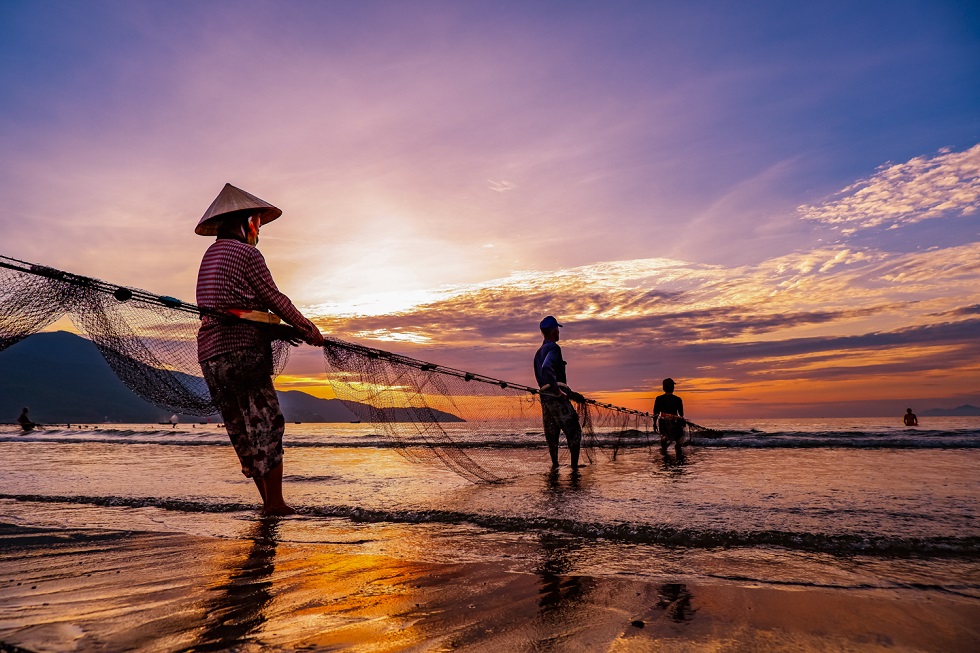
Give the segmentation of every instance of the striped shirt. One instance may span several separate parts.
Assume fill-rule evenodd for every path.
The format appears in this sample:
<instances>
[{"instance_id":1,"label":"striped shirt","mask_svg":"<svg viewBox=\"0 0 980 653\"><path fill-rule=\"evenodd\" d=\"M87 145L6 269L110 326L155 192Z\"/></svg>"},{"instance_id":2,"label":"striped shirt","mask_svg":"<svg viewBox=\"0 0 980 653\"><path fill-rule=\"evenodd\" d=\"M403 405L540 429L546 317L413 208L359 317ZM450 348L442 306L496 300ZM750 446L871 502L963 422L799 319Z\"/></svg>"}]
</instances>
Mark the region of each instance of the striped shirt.
<instances>
[{"instance_id":1,"label":"striped shirt","mask_svg":"<svg viewBox=\"0 0 980 653\"><path fill-rule=\"evenodd\" d=\"M215 241L205 253L199 271L196 290L196 302L201 307L222 310L232 309L269 310L296 328L307 338L319 329L298 311L288 297L279 291L271 275L264 258L257 248L233 239L223 239ZM266 350L270 343L269 336L256 325L240 321L227 321L204 314L198 334L198 361L202 362L219 355L242 349Z\"/></svg>"}]
</instances>

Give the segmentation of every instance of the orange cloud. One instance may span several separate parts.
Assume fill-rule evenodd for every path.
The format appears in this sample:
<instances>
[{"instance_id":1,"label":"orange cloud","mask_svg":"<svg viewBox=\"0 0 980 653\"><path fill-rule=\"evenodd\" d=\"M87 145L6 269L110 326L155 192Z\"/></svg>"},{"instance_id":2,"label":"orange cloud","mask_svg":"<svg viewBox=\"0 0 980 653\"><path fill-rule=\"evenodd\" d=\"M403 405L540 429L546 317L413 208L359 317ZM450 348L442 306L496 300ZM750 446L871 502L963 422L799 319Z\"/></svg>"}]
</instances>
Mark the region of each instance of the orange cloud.
<instances>
[{"instance_id":1,"label":"orange cloud","mask_svg":"<svg viewBox=\"0 0 980 653\"><path fill-rule=\"evenodd\" d=\"M816 403L861 395L855 389L864 383L868 399L880 396L882 387L903 398L922 395L921 376L941 369L943 381L934 387L951 396L977 385L980 347L974 335L980 327L980 242L939 250L900 254L849 247L828 248L773 258L758 265L729 268L655 259L611 262L552 272L524 272L491 282L443 289L392 314L323 316L316 319L322 328L339 336L376 337L374 345L462 369L469 369L519 383L531 383L530 358L538 343L537 321L545 314L556 314L565 326L563 334L571 384L578 389L616 398L631 406L653 396L663 376L673 376L717 415L738 410L770 410L782 400ZM735 409L754 401L754 409Z\"/></svg>"}]
</instances>

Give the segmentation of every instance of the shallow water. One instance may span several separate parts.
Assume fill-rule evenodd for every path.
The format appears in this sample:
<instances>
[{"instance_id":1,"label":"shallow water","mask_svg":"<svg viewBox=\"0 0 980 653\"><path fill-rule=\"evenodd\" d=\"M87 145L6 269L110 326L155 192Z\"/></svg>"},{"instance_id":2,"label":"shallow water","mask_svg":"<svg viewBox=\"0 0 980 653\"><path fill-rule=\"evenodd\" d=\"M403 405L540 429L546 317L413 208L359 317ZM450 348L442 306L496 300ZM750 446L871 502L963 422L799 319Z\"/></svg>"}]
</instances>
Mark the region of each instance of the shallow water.
<instances>
[{"instance_id":1,"label":"shallow water","mask_svg":"<svg viewBox=\"0 0 980 653\"><path fill-rule=\"evenodd\" d=\"M515 570L534 571L548 566L564 573L683 580L727 579L742 583L850 588L890 588L980 598L980 482L980 418L933 418L917 430L898 427L889 420L785 420L705 423L723 435L698 440L684 460L665 459L642 441L613 455L611 449L597 448L593 463L575 477L566 466L550 474L540 435L523 432L507 434L460 430L459 437L508 474L504 483L474 484L438 466L411 462L370 424L305 424L287 426L285 472L287 498L302 514L283 523L283 541L320 542L326 525L349 524L350 546L357 550L434 561L504 561ZM0 521L21 525L163 531L233 538L255 515L255 488L240 474L234 453L217 425L105 426L45 429L23 436L10 427L0 427L0 454L8 464L0 481ZM386 537L372 535L384 526Z\"/></svg>"}]
</instances>

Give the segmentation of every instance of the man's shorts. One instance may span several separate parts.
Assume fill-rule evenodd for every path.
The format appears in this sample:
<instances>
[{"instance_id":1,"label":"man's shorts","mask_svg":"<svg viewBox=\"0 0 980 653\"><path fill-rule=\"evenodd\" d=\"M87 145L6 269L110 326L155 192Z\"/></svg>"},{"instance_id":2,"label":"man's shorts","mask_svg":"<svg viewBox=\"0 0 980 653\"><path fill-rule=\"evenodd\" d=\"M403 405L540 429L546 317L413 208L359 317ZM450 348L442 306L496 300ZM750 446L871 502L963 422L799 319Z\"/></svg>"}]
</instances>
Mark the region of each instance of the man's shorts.
<instances>
[{"instance_id":1,"label":"man's shorts","mask_svg":"<svg viewBox=\"0 0 980 653\"><path fill-rule=\"evenodd\" d=\"M564 399L556 400L542 399L541 403L545 436L547 441L557 443L561 432L565 433L567 442L571 446L579 446L582 432L577 413L570 400Z\"/></svg>"},{"instance_id":2,"label":"man's shorts","mask_svg":"<svg viewBox=\"0 0 980 653\"><path fill-rule=\"evenodd\" d=\"M220 412L230 439L241 463L243 475L250 478L261 477L283 462L282 440L285 422L272 381L272 364L269 355L251 350L238 350L211 358L201 363L202 372L214 402Z\"/></svg>"},{"instance_id":3,"label":"man's shorts","mask_svg":"<svg viewBox=\"0 0 980 653\"><path fill-rule=\"evenodd\" d=\"M658 427L662 441L679 441L683 438L684 434L685 421L681 418L674 419L668 418L659 418L658 423Z\"/></svg>"}]
</instances>

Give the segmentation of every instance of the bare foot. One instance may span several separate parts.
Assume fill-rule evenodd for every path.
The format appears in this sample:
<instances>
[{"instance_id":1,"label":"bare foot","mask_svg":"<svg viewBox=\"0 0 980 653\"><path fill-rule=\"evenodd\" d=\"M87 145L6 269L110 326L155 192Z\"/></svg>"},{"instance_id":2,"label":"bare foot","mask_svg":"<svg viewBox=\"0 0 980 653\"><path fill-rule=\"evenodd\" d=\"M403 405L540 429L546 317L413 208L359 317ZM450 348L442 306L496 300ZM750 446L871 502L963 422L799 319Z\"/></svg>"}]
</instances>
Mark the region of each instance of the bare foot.
<instances>
[{"instance_id":1,"label":"bare foot","mask_svg":"<svg viewBox=\"0 0 980 653\"><path fill-rule=\"evenodd\" d=\"M265 506L262 511L263 516L286 516L296 514L296 511L291 507L284 503L283 504L272 506Z\"/></svg>"}]
</instances>

